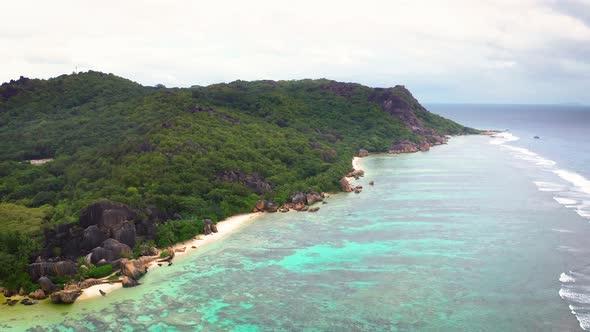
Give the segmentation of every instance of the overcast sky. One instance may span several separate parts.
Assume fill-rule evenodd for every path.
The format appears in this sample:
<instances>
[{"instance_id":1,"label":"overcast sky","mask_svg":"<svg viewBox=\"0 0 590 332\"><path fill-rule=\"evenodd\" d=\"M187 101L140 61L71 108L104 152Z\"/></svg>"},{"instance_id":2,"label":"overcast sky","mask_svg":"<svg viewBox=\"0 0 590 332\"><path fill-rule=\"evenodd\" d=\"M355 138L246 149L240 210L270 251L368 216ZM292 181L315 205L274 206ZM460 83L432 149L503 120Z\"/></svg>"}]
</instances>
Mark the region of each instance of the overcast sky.
<instances>
[{"instance_id":1,"label":"overcast sky","mask_svg":"<svg viewBox=\"0 0 590 332\"><path fill-rule=\"evenodd\" d=\"M590 103L590 0L504 0L492 1L460 0L404 1L340 0L196 1L173 0L167 1L136 0L100 1L22 1L3 2L0 14L0 81L4 82L21 76L47 78L75 71L95 70L114 73L146 85L184 86L209 84L237 80L323 78L357 82L371 86L390 86L404 83L422 102L560 103L565 102Z\"/></svg>"}]
</instances>

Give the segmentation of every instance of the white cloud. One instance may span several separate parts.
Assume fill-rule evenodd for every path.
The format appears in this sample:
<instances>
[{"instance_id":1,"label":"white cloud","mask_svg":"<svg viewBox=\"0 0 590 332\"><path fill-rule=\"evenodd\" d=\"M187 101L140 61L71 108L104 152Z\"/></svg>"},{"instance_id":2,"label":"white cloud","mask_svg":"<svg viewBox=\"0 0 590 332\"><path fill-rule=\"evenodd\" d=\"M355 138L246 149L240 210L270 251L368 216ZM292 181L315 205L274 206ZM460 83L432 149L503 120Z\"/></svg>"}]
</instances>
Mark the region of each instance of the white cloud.
<instances>
[{"instance_id":1,"label":"white cloud","mask_svg":"<svg viewBox=\"0 0 590 332\"><path fill-rule=\"evenodd\" d=\"M428 101L480 101L525 102L590 101L587 95L551 95L546 84L539 84L539 68L545 67L555 71L546 73L547 80L556 75L561 77L560 84L572 84L572 91L580 91L579 85L590 83L579 78L589 76L589 59L572 51L578 45L587 45L590 40L590 28L583 20L555 7L554 2L525 0L474 1L464 0L436 1L317 1L304 0L296 1L195 1L179 0L171 1L139 0L88 2L56 0L49 2L11 2L4 5L0 20L0 39L4 51L0 55L0 80L5 81L23 75L33 77L49 77L71 72L77 67L81 70L91 69L112 72L148 85L187 86L239 79L289 79L326 77L341 80L351 80L370 85L406 84L418 98ZM532 87L538 87L539 95L523 94Z\"/></svg>"}]
</instances>

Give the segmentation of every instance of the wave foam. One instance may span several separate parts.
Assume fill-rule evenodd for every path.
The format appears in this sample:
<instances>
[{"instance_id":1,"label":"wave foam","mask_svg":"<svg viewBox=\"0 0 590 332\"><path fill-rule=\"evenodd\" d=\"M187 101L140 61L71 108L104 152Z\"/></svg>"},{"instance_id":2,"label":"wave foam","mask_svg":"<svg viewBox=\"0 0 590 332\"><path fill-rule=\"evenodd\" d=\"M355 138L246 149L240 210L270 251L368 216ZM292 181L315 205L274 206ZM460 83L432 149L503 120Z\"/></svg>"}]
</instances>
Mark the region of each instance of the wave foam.
<instances>
[{"instance_id":1,"label":"wave foam","mask_svg":"<svg viewBox=\"0 0 590 332\"><path fill-rule=\"evenodd\" d=\"M491 139L490 143L496 145L500 145L509 142L519 140L520 138L508 132L501 132L491 136L492 140Z\"/></svg>"},{"instance_id":2,"label":"wave foam","mask_svg":"<svg viewBox=\"0 0 590 332\"><path fill-rule=\"evenodd\" d=\"M574 278L566 273L564 272L565 273L561 273L559 280L560 282L564 283L568 283L575 282L575 278Z\"/></svg>"},{"instance_id":3,"label":"wave foam","mask_svg":"<svg viewBox=\"0 0 590 332\"><path fill-rule=\"evenodd\" d=\"M539 191L556 192L562 191L566 190L566 187L562 185L555 183L551 182L539 181L533 181L533 183L537 186Z\"/></svg>"},{"instance_id":4,"label":"wave foam","mask_svg":"<svg viewBox=\"0 0 590 332\"><path fill-rule=\"evenodd\" d=\"M570 183L579 191L586 194L590 194L590 181L583 176L579 174L572 172L560 169L552 171L556 174L563 179Z\"/></svg>"},{"instance_id":5,"label":"wave foam","mask_svg":"<svg viewBox=\"0 0 590 332\"><path fill-rule=\"evenodd\" d=\"M564 205L574 205L578 204L578 201L574 199L569 198L557 197L553 197L559 204Z\"/></svg>"},{"instance_id":6,"label":"wave foam","mask_svg":"<svg viewBox=\"0 0 590 332\"><path fill-rule=\"evenodd\" d=\"M547 159L528 149L505 144L505 143L520 139L508 132L502 132L493 136L491 143L499 145L504 149L508 150L515 158L532 163L538 166L543 170L551 172L559 177L565 183L558 183L543 181L533 181L537 187L539 191L550 192L559 192L561 195L553 197L557 202L565 207L574 209L577 214L584 218L590 219L590 180L577 173L562 169L558 169L555 161Z\"/></svg>"},{"instance_id":7,"label":"wave foam","mask_svg":"<svg viewBox=\"0 0 590 332\"><path fill-rule=\"evenodd\" d=\"M565 229L560 229L555 228L551 229L552 231L560 233L573 233L573 231Z\"/></svg>"},{"instance_id":8,"label":"wave foam","mask_svg":"<svg viewBox=\"0 0 590 332\"><path fill-rule=\"evenodd\" d=\"M565 300L573 302L580 304L590 304L590 295L583 293L574 291L574 290L568 287L562 287L559 292L560 297Z\"/></svg>"}]
</instances>

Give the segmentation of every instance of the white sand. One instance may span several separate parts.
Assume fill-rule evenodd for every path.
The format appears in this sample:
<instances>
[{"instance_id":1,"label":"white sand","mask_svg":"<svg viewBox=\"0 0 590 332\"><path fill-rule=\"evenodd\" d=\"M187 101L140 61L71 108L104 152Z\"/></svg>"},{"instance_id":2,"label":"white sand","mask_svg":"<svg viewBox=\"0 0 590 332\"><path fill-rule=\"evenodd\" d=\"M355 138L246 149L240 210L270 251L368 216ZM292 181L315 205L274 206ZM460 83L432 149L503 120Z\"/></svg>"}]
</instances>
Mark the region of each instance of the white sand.
<instances>
[{"instance_id":1,"label":"white sand","mask_svg":"<svg viewBox=\"0 0 590 332\"><path fill-rule=\"evenodd\" d=\"M359 157L353 157L352 161L352 165L354 170L361 170L361 158Z\"/></svg>"},{"instance_id":2,"label":"white sand","mask_svg":"<svg viewBox=\"0 0 590 332\"><path fill-rule=\"evenodd\" d=\"M95 285L85 289L83 289L83 293L78 297L77 301L92 298L98 297L102 296L99 291L100 290L101 290L107 294L114 290L116 290L122 288L122 283L116 282L118 283L111 283Z\"/></svg>"},{"instance_id":3,"label":"white sand","mask_svg":"<svg viewBox=\"0 0 590 332\"><path fill-rule=\"evenodd\" d=\"M185 248L184 252L175 252L175 256L183 255L189 252L194 251L203 246L222 238L248 222L263 214L262 212L258 212L254 213L244 214L233 216L216 224L218 232L207 235L200 235L193 239L185 242L176 244L169 249L175 250ZM122 288L122 283L113 283L111 284L103 284L97 285L84 289L78 300L83 300L102 296L98 290L101 290L108 294L112 291ZM157 262L155 261L149 264L149 268L157 267ZM192 248L194 246L197 248Z\"/></svg>"},{"instance_id":4,"label":"white sand","mask_svg":"<svg viewBox=\"0 0 590 332\"><path fill-rule=\"evenodd\" d=\"M216 224L218 232L207 235L200 235L193 239L188 241L176 244L172 248L175 252L175 256L179 256L198 249L198 248L224 237L238 228L247 222L250 221L263 214L262 212L257 212L253 213L243 214L233 216ZM184 252L179 252L175 249L181 249L185 248ZM153 261L152 265L156 263ZM192 248L194 246L197 248Z\"/></svg>"}]
</instances>

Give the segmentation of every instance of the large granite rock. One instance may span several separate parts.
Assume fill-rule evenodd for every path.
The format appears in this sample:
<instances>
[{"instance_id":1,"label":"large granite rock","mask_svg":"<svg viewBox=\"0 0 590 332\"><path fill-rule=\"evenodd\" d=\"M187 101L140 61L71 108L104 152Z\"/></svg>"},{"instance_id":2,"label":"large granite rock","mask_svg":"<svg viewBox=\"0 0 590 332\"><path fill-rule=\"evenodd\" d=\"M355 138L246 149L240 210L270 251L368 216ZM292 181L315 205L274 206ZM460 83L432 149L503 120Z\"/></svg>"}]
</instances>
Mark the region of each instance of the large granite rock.
<instances>
[{"instance_id":1,"label":"large granite rock","mask_svg":"<svg viewBox=\"0 0 590 332\"><path fill-rule=\"evenodd\" d=\"M310 192L306 193L298 192L291 196L291 203L292 203L296 205L298 204L309 205L315 204L314 203L322 201L323 199L322 195L316 192Z\"/></svg>"},{"instance_id":2,"label":"large granite rock","mask_svg":"<svg viewBox=\"0 0 590 332\"><path fill-rule=\"evenodd\" d=\"M29 295L28 295L31 299L40 300L47 298L47 296L45 292L41 289L37 289L36 291L29 293Z\"/></svg>"},{"instance_id":3,"label":"large granite rock","mask_svg":"<svg viewBox=\"0 0 590 332\"><path fill-rule=\"evenodd\" d=\"M134 223L130 221L123 221L118 228L114 228L112 232L112 238L117 240L122 243L127 245L130 247L134 247L136 243L136 229Z\"/></svg>"},{"instance_id":4,"label":"large granite rock","mask_svg":"<svg viewBox=\"0 0 590 332\"><path fill-rule=\"evenodd\" d=\"M359 157L365 157L369 155L369 154L368 150L364 149L359 149L358 156Z\"/></svg>"},{"instance_id":5,"label":"large granite rock","mask_svg":"<svg viewBox=\"0 0 590 332\"><path fill-rule=\"evenodd\" d=\"M49 278L45 277L40 277L42 278L39 278L37 282L38 282L41 288L41 289L44 293L45 294L50 294L57 290L59 290L58 289Z\"/></svg>"},{"instance_id":6,"label":"large granite rock","mask_svg":"<svg viewBox=\"0 0 590 332\"><path fill-rule=\"evenodd\" d=\"M39 262L33 263L29 265L29 273L33 281L37 281L40 277L45 276L74 276L77 272L76 264L71 261L60 261L58 262Z\"/></svg>"},{"instance_id":7,"label":"large granite rock","mask_svg":"<svg viewBox=\"0 0 590 332\"><path fill-rule=\"evenodd\" d=\"M341 177L340 183L342 190L342 191L347 192L351 192L354 190L347 179L345 178L347 177L343 177L342 179Z\"/></svg>"},{"instance_id":8,"label":"large granite rock","mask_svg":"<svg viewBox=\"0 0 590 332\"><path fill-rule=\"evenodd\" d=\"M80 225L86 229L92 226L96 226L101 231L109 238L113 238L131 247L135 246L136 242L136 232L135 225L133 221L136 217L135 213L131 208L124 204L106 200L91 204L82 211L80 218Z\"/></svg>"},{"instance_id":9,"label":"large granite rock","mask_svg":"<svg viewBox=\"0 0 590 332\"><path fill-rule=\"evenodd\" d=\"M129 246L114 239L108 239L103 242L103 248L107 250L112 251L115 255L115 259L124 257L128 257L133 255L133 251L132 250Z\"/></svg>"},{"instance_id":10,"label":"large granite rock","mask_svg":"<svg viewBox=\"0 0 590 332\"><path fill-rule=\"evenodd\" d=\"M123 276L120 278L123 288L127 288L134 287L139 285L139 282L136 280L132 278L125 276Z\"/></svg>"},{"instance_id":11,"label":"large granite rock","mask_svg":"<svg viewBox=\"0 0 590 332\"><path fill-rule=\"evenodd\" d=\"M113 261L115 258L115 254L110 250L108 250L102 247L97 247L92 250L91 255L91 262L96 265L99 262L103 260L106 261Z\"/></svg>"},{"instance_id":12,"label":"large granite rock","mask_svg":"<svg viewBox=\"0 0 590 332\"><path fill-rule=\"evenodd\" d=\"M79 288L83 289L91 287L97 285L105 283L103 280L96 279L92 278L90 278L83 281L78 284Z\"/></svg>"},{"instance_id":13,"label":"large granite rock","mask_svg":"<svg viewBox=\"0 0 590 332\"><path fill-rule=\"evenodd\" d=\"M90 250L93 248L98 247L103 242L107 239L107 234L103 231L96 225L93 225L86 228L83 232L83 236L81 246L83 249Z\"/></svg>"},{"instance_id":14,"label":"large granite rock","mask_svg":"<svg viewBox=\"0 0 590 332\"><path fill-rule=\"evenodd\" d=\"M212 232L212 228L213 222L209 219L205 219L203 220L204 226L204 234L207 235L211 234Z\"/></svg>"},{"instance_id":15,"label":"large granite rock","mask_svg":"<svg viewBox=\"0 0 590 332\"><path fill-rule=\"evenodd\" d=\"M84 228L94 225L96 225L100 228L112 228L122 221L135 219L136 215L134 211L126 205L124 204L107 200L103 200L91 204L82 211L80 217L80 225Z\"/></svg>"},{"instance_id":16,"label":"large granite rock","mask_svg":"<svg viewBox=\"0 0 590 332\"><path fill-rule=\"evenodd\" d=\"M389 151L389 153L395 154L406 153L416 152L419 150L419 146L417 144L407 140L405 140L396 143L392 145Z\"/></svg>"},{"instance_id":17,"label":"large granite rock","mask_svg":"<svg viewBox=\"0 0 590 332\"><path fill-rule=\"evenodd\" d=\"M226 171L219 173L216 180L226 182L243 184L258 194L263 194L272 190L271 185L265 181L264 177L257 174L245 174L238 171Z\"/></svg>"},{"instance_id":18,"label":"large granite rock","mask_svg":"<svg viewBox=\"0 0 590 332\"><path fill-rule=\"evenodd\" d=\"M120 265L122 275L137 280L147 272L147 268L146 264L141 261L135 260L122 259Z\"/></svg>"},{"instance_id":19,"label":"large granite rock","mask_svg":"<svg viewBox=\"0 0 590 332\"><path fill-rule=\"evenodd\" d=\"M307 204L307 198L305 194L301 192L298 192L291 196L291 202L294 204Z\"/></svg>"},{"instance_id":20,"label":"large granite rock","mask_svg":"<svg viewBox=\"0 0 590 332\"><path fill-rule=\"evenodd\" d=\"M311 192L306 194L306 200L308 205L311 205L322 201L323 199L319 193L313 192Z\"/></svg>"},{"instance_id":21,"label":"large granite rock","mask_svg":"<svg viewBox=\"0 0 590 332\"><path fill-rule=\"evenodd\" d=\"M82 294L82 290L76 287L73 287L66 290L64 290L52 293L50 296L51 301L56 304L70 304L75 302L78 297Z\"/></svg>"},{"instance_id":22,"label":"large granite rock","mask_svg":"<svg viewBox=\"0 0 590 332\"><path fill-rule=\"evenodd\" d=\"M266 200L258 200L255 205L254 212L275 212L279 209L278 208L273 202Z\"/></svg>"}]
</instances>

